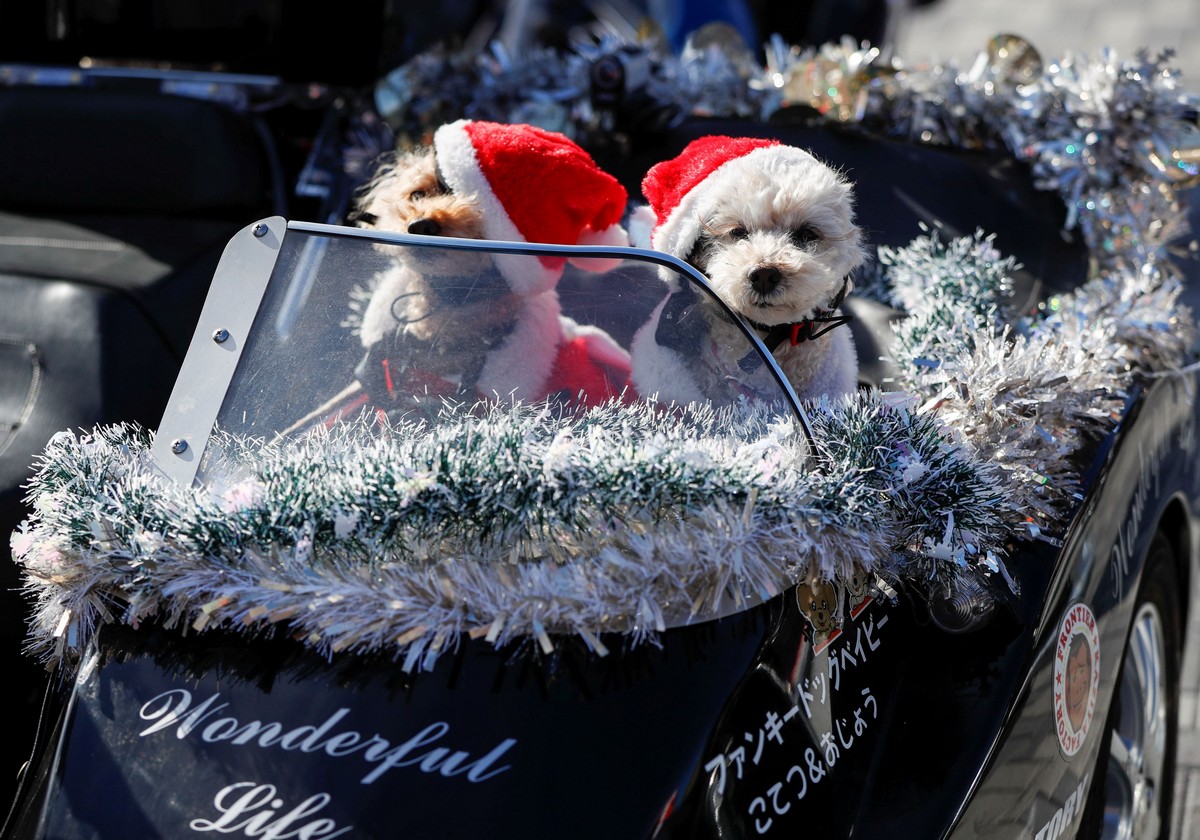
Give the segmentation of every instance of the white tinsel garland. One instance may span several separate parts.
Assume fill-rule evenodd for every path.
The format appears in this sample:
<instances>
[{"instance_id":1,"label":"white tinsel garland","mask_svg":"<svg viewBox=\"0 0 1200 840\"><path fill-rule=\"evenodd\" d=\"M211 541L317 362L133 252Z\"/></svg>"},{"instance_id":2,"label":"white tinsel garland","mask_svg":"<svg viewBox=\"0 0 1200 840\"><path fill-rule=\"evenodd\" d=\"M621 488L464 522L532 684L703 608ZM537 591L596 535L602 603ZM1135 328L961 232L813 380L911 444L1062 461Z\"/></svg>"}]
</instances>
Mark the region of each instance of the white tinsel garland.
<instances>
[{"instance_id":1,"label":"white tinsel garland","mask_svg":"<svg viewBox=\"0 0 1200 840\"><path fill-rule=\"evenodd\" d=\"M817 470L800 467L805 445L790 419L738 416L709 409L663 413L649 406L610 405L569 421L523 407L469 411L449 406L437 425L400 424L383 436L364 425L342 425L288 445L270 446L217 433L210 444L220 453L210 487L182 488L157 475L148 459L149 436L137 429L110 427L85 436L58 435L47 448L33 486L36 515L13 539L14 554L25 567L39 599L34 641L50 656L89 637L104 621L160 617L169 625L284 626L321 650L402 653L408 668L472 633L498 643L531 635L550 648L549 633L575 633L601 649L600 633L615 631L641 638L672 625L761 602L805 578L841 579L863 570L895 578L903 573L901 557L944 539L947 521L955 523L953 551L963 567L968 555L988 558L1006 536L1004 502L987 465L973 464L934 421L873 393L822 410ZM79 635L69 640L58 632L69 623Z\"/></svg>"},{"instance_id":2,"label":"white tinsel garland","mask_svg":"<svg viewBox=\"0 0 1200 840\"><path fill-rule=\"evenodd\" d=\"M908 313L895 341L900 391L817 405L810 410L819 452L802 467L790 422L697 412L683 425L641 408L612 406L565 423L531 409L449 413L440 426L401 426L384 439L353 426L286 446L216 435L223 480L213 489L175 487L154 473L145 432L120 426L55 438L29 488L34 514L11 542L37 604L30 645L46 659L74 653L106 622L155 618L179 628L281 629L323 652L381 652L417 669L470 634L501 644L520 637L552 649L554 633L574 633L603 654L602 632L617 631L641 640L667 626L759 602L801 580L869 571L894 580L943 581L1000 570L1005 546L1019 538L1060 534L1079 488L1075 455L1089 433L1111 429L1133 375L1178 368L1195 336L1162 248L1182 222L1176 189L1188 179L1158 167L1190 135L1185 113L1196 101L1180 94L1162 62L1015 64L991 54L965 74L948 67L913 72L868 48L845 44L804 51L776 45L761 75L748 72L745 55L726 55L713 45L653 61L647 89L667 122L684 114L765 115L788 99L886 134L967 147L1003 148L1034 165L1041 186L1058 191L1085 235L1097 267L1094 279L1027 320L1007 311L1008 276L1015 267L981 234L943 244L934 234L880 255L883 295ZM578 81L589 56L535 50L518 62L495 52L483 57L425 55L392 76L394 122L419 132L458 115L537 122L551 128L584 130L593 121Z\"/></svg>"}]
</instances>

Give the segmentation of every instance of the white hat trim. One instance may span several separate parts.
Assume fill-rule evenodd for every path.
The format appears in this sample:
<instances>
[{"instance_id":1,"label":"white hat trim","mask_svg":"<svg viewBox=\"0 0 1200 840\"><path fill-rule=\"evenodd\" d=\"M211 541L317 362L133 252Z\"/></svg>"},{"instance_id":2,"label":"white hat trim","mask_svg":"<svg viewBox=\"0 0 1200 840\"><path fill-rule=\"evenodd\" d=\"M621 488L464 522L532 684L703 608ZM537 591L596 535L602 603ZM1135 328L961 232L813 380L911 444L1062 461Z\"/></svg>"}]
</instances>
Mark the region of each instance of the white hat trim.
<instances>
[{"instance_id":1,"label":"white hat trim","mask_svg":"<svg viewBox=\"0 0 1200 840\"><path fill-rule=\"evenodd\" d=\"M750 165L759 158L771 156L793 158L798 162L813 163L819 162L810 153L796 147L780 144L758 148L723 163L684 195L665 221L652 231L651 242L653 247L682 259L687 257L700 234L700 221L696 215L696 206L708 203L708 198L726 190L728 182L737 180L739 169Z\"/></svg>"},{"instance_id":2,"label":"white hat trim","mask_svg":"<svg viewBox=\"0 0 1200 840\"><path fill-rule=\"evenodd\" d=\"M448 186L456 193L465 196L475 195L480 205L486 238L497 241L522 242L527 241L514 224L503 204L495 194L481 168L472 142L464 127L466 119L438 127L434 136L434 147L439 169ZM560 276L560 271L545 267L536 256L516 254L494 254L495 263L515 293L525 295L535 294L552 288Z\"/></svg>"}]
</instances>

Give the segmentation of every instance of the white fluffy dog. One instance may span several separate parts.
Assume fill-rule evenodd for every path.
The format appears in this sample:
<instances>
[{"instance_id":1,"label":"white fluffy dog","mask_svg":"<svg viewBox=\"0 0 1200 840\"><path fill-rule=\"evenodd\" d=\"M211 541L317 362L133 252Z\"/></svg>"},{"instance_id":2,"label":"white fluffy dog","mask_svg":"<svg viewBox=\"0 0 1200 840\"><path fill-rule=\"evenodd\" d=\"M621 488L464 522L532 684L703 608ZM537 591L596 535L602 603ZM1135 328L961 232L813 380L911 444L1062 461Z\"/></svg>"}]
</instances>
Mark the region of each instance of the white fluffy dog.
<instances>
[{"instance_id":1,"label":"white fluffy dog","mask_svg":"<svg viewBox=\"0 0 1200 840\"><path fill-rule=\"evenodd\" d=\"M857 358L851 334L838 310L852 286L851 274L865 259L861 230L855 224L852 186L843 176L804 150L767 139L711 136L692 141L679 156L652 166L642 184L643 192L657 219L649 240L652 247L687 261L707 277L715 293L751 326L769 349L800 399L847 394L857 387ZM745 348L745 341L730 332L738 329L718 305L685 288L675 288L633 340L632 380L641 395L685 401L701 398L712 380L751 372L755 359L720 358L722 348ZM713 340L698 340L706 328Z\"/></svg>"}]
</instances>

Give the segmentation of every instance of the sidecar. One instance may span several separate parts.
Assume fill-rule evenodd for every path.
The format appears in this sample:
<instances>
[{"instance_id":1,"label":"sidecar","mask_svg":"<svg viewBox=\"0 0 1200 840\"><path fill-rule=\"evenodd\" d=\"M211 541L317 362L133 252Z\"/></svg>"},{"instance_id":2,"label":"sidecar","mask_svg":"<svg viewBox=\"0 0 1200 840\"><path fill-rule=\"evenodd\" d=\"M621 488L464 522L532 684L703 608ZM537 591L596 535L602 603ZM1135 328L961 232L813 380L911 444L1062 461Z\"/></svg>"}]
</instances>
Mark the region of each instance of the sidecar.
<instances>
[{"instance_id":1,"label":"sidecar","mask_svg":"<svg viewBox=\"0 0 1200 840\"><path fill-rule=\"evenodd\" d=\"M1195 159L1171 155L1158 134L1114 145L1146 158L1126 222L1122 177L1063 150L1042 168L976 141L1011 79L979 72L947 99L893 92L883 107L906 131L891 134L865 117L837 123L810 106L680 117L677 101L652 109L665 83L634 46L582 62L617 64L644 87L588 91L590 150L635 195L644 171L703 134L771 136L808 149L848 173L874 258L845 304L860 362L860 392L839 400L799 402L755 330L726 308L690 266L648 249L569 247L372 232L346 225L349 196L388 116L332 95L313 98L300 181L319 200L279 207L260 191L221 220L222 250L184 357L166 403L53 436L27 485L28 516L11 538L30 609L28 659L51 667L44 712L3 838L260 837L614 838L817 837L1167 837L1172 832L1183 630L1196 600L1200 501L1194 325L1180 292L1200 282L1196 256L1152 249L1185 216L1200 230L1200 205L1180 187ZM425 56L383 86L417 109L424 72L437 79L440 115L471 90L529 99L526 116L554 115L561 79L461 81L445 57ZM512 302L495 292L497 271L561 271L551 308L566 337L514 344L491 316ZM362 308L398 265L421 279L402 293L434 300L427 317L380 349L363 345ZM666 317L690 330L692 347L725 361L703 377L641 387ZM866 99L875 56L864 48L841 66L795 60L791 77ZM545 372L574 359L591 372L570 387L542 387ZM712 91L730 79L720 62L704 60ZM157 380L175 375L170 360L149 351ZM1046 186L1056 176L1076 190L1067 203ZM472 350L512 350L487 368ZM1111 174L1108 193L1087 193L1088 179ZM130 383L145 366L131 360L118 366ZM1139 87L1145 124L1158 101ZM1033 94L1007 91L1026 110Z\"/></svg>"},{"instance_id":2,"label":"sidecar","mask_svg":"<svg viewBox=\"0 0 1200 840\"><path fill-rule=\"evenodd\" d=\"M847 303L863 360L861 394L836 404L800 404L756 334L716 298L693 269L659 252L418 237L268 217L242 228L227 244L166 411L155 430L123 425L51 441L33 486L34 518L14 536L14 552L39 589L34 642L60 667L63 708L44 731L5 837L180 837L211 832L259 837L753 837L804 833L822 837L1155 836L1169 832L1182 633L1196 579L1196 380L1188 371L1124 382L1102 403L1112 409L1066 461L1077 476L1060 521L1029 508L1018 527L1005 520L994 473L900 383L888 350L900 312L865 296ZM995 160L805 127L762 128L848 164L864 187L863 220L879 242L906 240L931 223L953 232L990 222L1021 249L1021 268L1003 262L1023 310L1084 282L1087 250L1058 236L1055 203ZM545 392L528 384L543 350L530 345L481 390L462 351L464 331L491 305L489 274L522 263L563 267L556 296L579 341L609 348L604 388ZM638 392L639 347L680 286L738 329L699 333L700 344L722 341L734 366L707 380L702 401ZM435 295L446 318L431 337L365 355L352 305L393 265L447 266ZM986 190L987 200L945 201L927 216L931 171ZM715 124L696 123L669 140L678 145Z\"/></svg>"}]
</instances>

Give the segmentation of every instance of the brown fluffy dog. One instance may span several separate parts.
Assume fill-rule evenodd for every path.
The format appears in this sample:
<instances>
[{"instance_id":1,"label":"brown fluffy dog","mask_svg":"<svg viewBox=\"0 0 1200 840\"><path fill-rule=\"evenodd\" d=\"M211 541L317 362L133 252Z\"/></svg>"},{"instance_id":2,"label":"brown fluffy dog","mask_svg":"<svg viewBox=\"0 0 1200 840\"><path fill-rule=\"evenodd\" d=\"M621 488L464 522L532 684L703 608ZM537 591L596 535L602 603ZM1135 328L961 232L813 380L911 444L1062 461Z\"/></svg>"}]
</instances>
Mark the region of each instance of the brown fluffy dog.
<instances>
[{"instance_id":1,"label":"brown fluffy dog","mask_svg":"<svg viewBox=\"0 0 1200 840\"><path fill-rule=\"evenodd\" d=\"M488 253L430 248L380 246L394 258L390 266L375 277L356 329L364 347L387 352L393 366L417 368L439 376L454 375L482 364L483 357L512 331L518 311L518 301ZM475 196L456 194L438 175L433 146L423 146L397 152L379 168L360 196L354 218L361 227L423 235L475 239L485 239L482 208ZM359 371L370 377L377 371Z\"/></svg>"},{"instance_id":2,"label":"brown fluffy dog","mask_svg":"<svg viewBox=\"0 0 1200 840\"><path fill-rule=\"evenodd\" d=\"M599 329L582 326L562 315L556 288L566 260L555 258L413 245L379 247L394 259L374 278L356 327L367 354L356 373L371 394L420 391L486 397L514 397L533 402L554 393L586 391L590 400L604 399L626 386L629 354ZM626 205L626 190L566 136L529 126L461 120L438 128L430 145L398 152L379 169L361 193L354 216L359 226L423 236L566 244L628 244L620 221Z\"/></svg>"}]
</instances>

